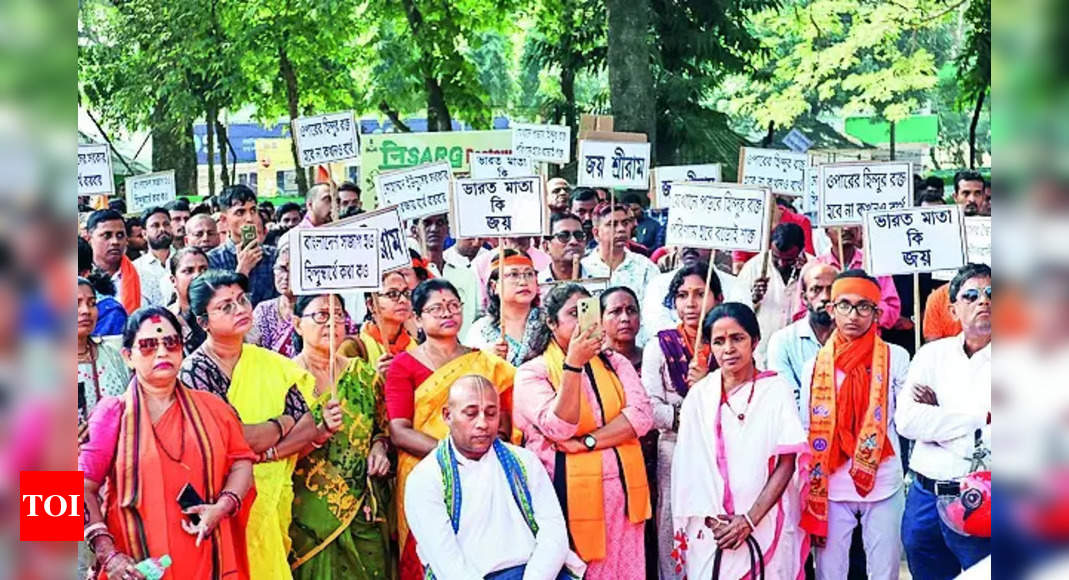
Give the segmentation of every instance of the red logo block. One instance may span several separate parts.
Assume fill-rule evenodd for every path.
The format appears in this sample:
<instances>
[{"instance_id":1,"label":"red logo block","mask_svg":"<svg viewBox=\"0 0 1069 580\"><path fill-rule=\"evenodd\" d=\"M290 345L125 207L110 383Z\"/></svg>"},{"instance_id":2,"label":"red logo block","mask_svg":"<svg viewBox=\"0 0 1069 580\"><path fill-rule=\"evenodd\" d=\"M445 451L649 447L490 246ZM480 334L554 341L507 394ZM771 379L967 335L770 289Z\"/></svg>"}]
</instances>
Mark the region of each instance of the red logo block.
<instances>
[{"instance_id":1,"label":"red logo block","mask_svg":"<svg viewBox=\"0 0 1069 580\"><path fill-rule=\"evenodd\" d=\"M20 508L20 522L19 537L20 541L82 541L84 537L84 510L83 497L84 491L83 474L79 471L21 471L20 476L19 492Z\"/></svg>"}]
</instances>

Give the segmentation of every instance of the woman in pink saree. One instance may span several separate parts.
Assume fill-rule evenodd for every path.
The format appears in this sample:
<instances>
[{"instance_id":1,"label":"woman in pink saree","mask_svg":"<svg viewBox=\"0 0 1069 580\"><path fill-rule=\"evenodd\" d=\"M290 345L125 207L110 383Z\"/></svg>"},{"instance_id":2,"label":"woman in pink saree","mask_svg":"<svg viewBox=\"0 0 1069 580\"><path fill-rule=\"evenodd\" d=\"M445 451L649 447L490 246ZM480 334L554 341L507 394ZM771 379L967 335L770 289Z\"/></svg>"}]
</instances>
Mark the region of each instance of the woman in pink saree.
<instances>
[{"instance_id":1,"label":"woman in pink saree","mask_svg":"<svg viewBox=\"0 0 1069 580\"><path fill-rule=\"evenodd\" d=\"M739 303L723 303L712 310L704 321L703 332L720 367L693 386L683 402L671 476L671 501L675 537L673 554L679 574L693 579L715 577L734 580L758 573L762 560L766 578L801 579L808 543L798 524L800 519L800 495L794 478L798 465L806 466L809 456L807 438L800 421L791 386L772 372L757 372L752 356L759 338L758 323L752 309ZM719 564L719 576L713 573Z\"/></svg>"}]
</instances>

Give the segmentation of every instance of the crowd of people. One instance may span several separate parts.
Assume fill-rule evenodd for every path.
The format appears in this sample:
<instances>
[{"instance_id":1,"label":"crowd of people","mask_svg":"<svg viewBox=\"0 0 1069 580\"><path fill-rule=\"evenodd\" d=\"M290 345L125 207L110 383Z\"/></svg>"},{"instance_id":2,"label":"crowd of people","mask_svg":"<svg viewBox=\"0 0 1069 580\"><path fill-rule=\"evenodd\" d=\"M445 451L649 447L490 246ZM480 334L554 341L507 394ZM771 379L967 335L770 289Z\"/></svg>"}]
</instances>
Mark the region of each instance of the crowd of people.
<instances>
[{"instance_id":1,"label":"crowd of people","mask_svg":"<svg viewBox=\"0 0 1069 580\"><path fill-rule=\"evenodd\" d=\"M860 227L818 229L784 197L777 199L769 250L756 254L664 245L664 213L645 209L645 195L579 187L549 179L550 232L540 238L454 239L446 215L425 216L408 230L412 266L384 273L379 292L293 295L288 233L363 212L357 185L316 184L301 204L274 205L240 184L194 206L183 198L131 217L116 199L109 208L81 213L77 314L80 471L84 471L86 526L79 562L81 576L140 580L139 561L169 555L171 578L595 579L768 578L899 578L903 554L914 579L950 579L990 555L990 488L974 483L990 465L992 269L971 262L945 278L923 274L915 296L912 276L871 276L863 270L865 245ZM990 215L990 186L980 174L962 171L954 179L952 199L944 200L941 180L916 180L917 205L957 203L966 215ZM601 323L584 325L580 311L594 294Z\"/></svg>"}]
</instances>

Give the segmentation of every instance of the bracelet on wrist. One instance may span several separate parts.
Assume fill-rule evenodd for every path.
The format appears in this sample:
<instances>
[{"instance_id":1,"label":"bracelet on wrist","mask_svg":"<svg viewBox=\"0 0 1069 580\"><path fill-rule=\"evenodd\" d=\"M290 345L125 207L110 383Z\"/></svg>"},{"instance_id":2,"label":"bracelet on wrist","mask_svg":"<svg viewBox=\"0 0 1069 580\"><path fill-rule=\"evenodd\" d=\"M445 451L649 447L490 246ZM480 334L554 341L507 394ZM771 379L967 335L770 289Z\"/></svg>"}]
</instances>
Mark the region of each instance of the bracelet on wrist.
<instances>
[{"instance_id":1,"label":"bracelet on wrist","mask_svg":"<svg viewBox=\"0 0 1069 580\"><path fill-rule=\"evenodd\" d=\"M268 421L272 423L277 427L278 431L278 438L276 441L276 446L283 439L285 435L285 431L280 420L276 418L269 418Z\"/></svg>"},{"instance_id":2,"label":"bracelet on wrist","mask_svg":"<svg viewBox=\"0 0 1069 580\"><path fill-rule=\"evenodd\" d=\"M232 516L239 512L242 505L242 501L236 493L228 490L225 490L219 493L218 500L226 497L230 499L233 505L227 515Z\"/></svg>"},{"instance_id":3,"label":"bracelet on wrist","mask_svg":"<svg viewBox=\"0 0 1069 580\"><path fill-rule=\"evenodd\" d=\"M743 513L742 515L752 531L756 530L756 526L752 519L751 518L748 513Z\"/></svg>"},{"instance_id":4,"label":"bracelet on wrist","mask_svg":"<svg viewBox=\"0 0 1069 580\"><path fill-rule=\"evenodd\" d=\"M113 549L103 560L100 564L101 569L106 571L112 559L113 559L119 554L118 550Z\"/></svg>"}]
</instances>

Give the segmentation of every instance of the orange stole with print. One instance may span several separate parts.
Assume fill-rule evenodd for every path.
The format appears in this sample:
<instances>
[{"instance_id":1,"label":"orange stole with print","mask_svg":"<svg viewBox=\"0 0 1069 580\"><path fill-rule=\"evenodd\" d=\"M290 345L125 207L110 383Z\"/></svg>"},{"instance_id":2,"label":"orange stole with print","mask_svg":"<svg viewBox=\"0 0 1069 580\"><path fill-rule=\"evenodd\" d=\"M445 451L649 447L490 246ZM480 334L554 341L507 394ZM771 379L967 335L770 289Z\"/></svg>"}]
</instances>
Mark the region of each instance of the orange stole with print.
<instances>
[{"instance_id":1,"label":"orange stole with print","mask_svg":"<svg viewBox=\"0 0 1069 580\"><path fill-rule=\"evenodd\" d=\"M577 553L586 562L603 559L606 555L606 532L602 475L602 453L609 450L596 451L565 455L568 529ZM651 503L641 447L637 437L616 446L627 502L627 518L632 523L640 523L651 517ZM601 403L603 417L606 424L615 419L626 405L626 395L618 376L608 368L596 355L589 363L594 379L593 386ZM558 391L562 380L564 353L555 342L550 342L544 355L551 384ZM580 394L580 416L576 436L580 437L598 429L593 411L585 394Z\"/></svg>"},{"instance_id":2,"label":"orange stole with print","mask_svg":"<svg viewBox=\"0 0 1069 580\"><path fill-rule=\"evenodd\" d=\"M800 524L807 532L820 536L827 536L828 498L828 481L831 474L851 458L853 462L850 473L859 494L865 497L873 488L879 463L895 453L887 437L889 372L889 346L877 336L874 325L865 336L849 342L836 330L817 354L811 390L809 443L814 455L807 495ZM846 372L842 387L836 390L836 368ZM843 418L852 416L853 424L844 424Z\"/></svg>"}]
</instances>

